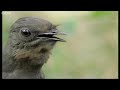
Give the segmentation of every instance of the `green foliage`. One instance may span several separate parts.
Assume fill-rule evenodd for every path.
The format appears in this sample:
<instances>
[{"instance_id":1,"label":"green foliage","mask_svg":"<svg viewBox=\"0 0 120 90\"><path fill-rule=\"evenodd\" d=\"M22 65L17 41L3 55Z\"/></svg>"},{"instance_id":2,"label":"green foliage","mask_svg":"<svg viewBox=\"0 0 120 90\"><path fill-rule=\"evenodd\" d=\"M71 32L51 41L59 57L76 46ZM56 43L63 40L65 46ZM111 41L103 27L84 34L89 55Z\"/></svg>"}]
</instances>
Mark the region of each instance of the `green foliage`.
<instances>
[{"instance_id":1,"label":"green foliage","mask_svg":"<svg viewBox=\"0 0 120 90\"><path fill-rule=\"evenodd\" d=\"M113 12L109 11L95 11L92 13L92 17L95 18L102 18L102 17L111 15Z\"/></svg>"}]
</instances>

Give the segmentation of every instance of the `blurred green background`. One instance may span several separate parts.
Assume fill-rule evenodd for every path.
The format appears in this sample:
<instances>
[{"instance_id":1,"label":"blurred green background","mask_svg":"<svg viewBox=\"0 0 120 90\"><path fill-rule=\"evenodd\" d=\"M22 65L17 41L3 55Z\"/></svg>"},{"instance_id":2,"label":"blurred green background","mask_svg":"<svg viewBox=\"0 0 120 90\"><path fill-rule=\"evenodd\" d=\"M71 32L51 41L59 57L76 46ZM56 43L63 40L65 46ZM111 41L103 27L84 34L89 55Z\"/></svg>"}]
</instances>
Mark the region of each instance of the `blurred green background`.
<instances>
[{"instance_id":1,"label":"blurred green background","mask_svg":"<svg viewBox=\"0 0 120 90\"><path fill-rule=\"evenodd\" d=\"M8 38L10 27L16 20L22 17L30 16L39 17L47 20L53 23L54 24L61 24L58 28L58 29L67 33L67 35L65 36L61 36L68 42L64 43L60 43L62 42L57 43L47 63L43 66L43 70L47 79L51 79L56 78L60 79L61 78L65 78L78 79L76 78L83 79L87 79L92 78L97 79L95 78L102 79L117 79L118 77L118 12L116 11L3 11L2 14L2 35L3 47L6 43Z\"/></svg>"}]
</instances>

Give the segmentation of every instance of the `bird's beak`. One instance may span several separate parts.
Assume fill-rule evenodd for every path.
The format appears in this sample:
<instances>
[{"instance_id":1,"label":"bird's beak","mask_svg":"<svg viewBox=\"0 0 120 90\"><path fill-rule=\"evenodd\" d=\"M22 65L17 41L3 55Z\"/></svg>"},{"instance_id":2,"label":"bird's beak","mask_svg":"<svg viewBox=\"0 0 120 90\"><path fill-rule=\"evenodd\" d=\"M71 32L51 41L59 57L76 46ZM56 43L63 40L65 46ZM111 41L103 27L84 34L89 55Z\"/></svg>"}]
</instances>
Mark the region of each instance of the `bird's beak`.
<instances>
[{"instance_id":1,"label":"bird's beak","mask_svg":"<svg viewBox=\"0 0 120 90\"><path fill-rule=\"evenodd\" d=\"M46 37L50 39L49 40L59 41L62 42L67 42L65 40L60 38L56 37L56 35L66 35L66 34L57 30L56 31L44 33L40 33L38 36L38 38L42 37Z\"/></svg>"}]
</instances>

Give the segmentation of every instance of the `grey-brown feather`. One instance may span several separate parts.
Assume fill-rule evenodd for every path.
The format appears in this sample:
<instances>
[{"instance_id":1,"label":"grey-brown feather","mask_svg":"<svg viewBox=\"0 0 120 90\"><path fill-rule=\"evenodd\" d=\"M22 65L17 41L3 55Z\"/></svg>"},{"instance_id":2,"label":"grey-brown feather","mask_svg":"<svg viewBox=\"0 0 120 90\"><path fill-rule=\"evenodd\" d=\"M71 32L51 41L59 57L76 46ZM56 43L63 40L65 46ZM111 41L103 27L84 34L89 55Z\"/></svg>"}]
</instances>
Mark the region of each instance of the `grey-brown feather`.
<instances>
[{"instance_id":1,"label":"grey-brown feather","mask_svg":"<svg viewBox=\"0 0 120 90\"><path fill-rule=\"evenodd\" d=\"M42 38L35 41L34 38L34 36L36 33L33 34L33 38L32 35L30 39L34 41L27 41L27 39L25 40L26 39L21 37L23 36L19 36L19 34L20 28L24 27L28 27L31 31L32 33L35 29L35 31L43 32L47 32L51 30L50 29L52 25L51 23L45 20L32 17L24 17L26 18L22 18L16 21L11 27L9 38L7 43L4 49L3 48L2 63L2 78L5 79L41 79L45 78L43 73L41 69L44 64L45 63L46 63L53 48L56 42L52 42L44 41L46 42L42 41L46 39Z\"/></svg>"}]
</instances>

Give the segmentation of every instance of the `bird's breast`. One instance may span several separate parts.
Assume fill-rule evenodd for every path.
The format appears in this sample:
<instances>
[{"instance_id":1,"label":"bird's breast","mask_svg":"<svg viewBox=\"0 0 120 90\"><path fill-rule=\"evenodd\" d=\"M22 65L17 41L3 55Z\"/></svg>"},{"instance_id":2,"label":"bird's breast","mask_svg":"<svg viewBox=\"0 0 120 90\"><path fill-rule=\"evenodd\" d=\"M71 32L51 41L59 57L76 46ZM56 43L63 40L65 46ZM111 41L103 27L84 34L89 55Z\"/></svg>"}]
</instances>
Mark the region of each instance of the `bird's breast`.
<instances>
[{"instance_id":1,"label":"bird's breast","mask_svg":"<svg viewBox=\"0 0 120 90\"><path fill-rule=\"evenodd\" d=\"M15 56L15 60L19 62L23 62L26 61L34 63L44 63L48 60L50 52L51 51L46 48L36 47L38 48L27 49L29 50L25 49L21 49L16 51Z\"/></svg>"}]
</instances>

